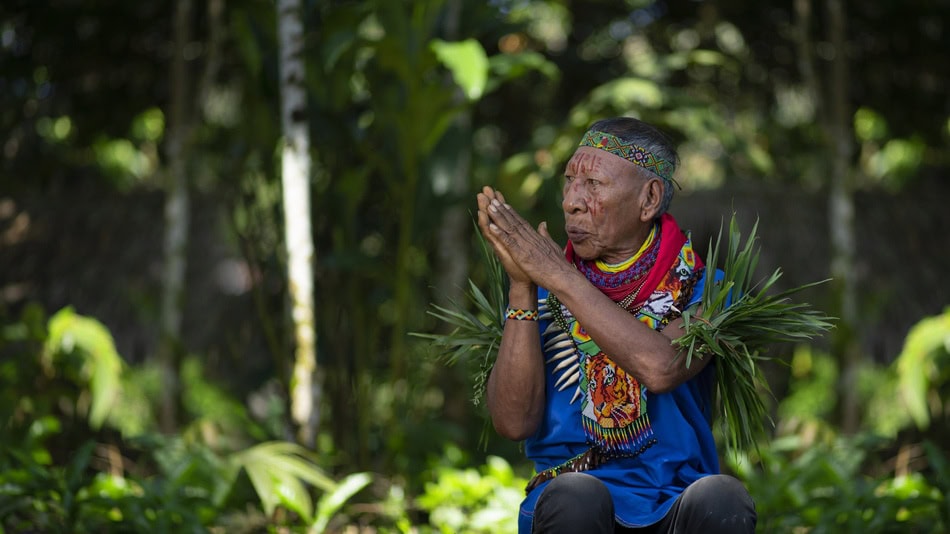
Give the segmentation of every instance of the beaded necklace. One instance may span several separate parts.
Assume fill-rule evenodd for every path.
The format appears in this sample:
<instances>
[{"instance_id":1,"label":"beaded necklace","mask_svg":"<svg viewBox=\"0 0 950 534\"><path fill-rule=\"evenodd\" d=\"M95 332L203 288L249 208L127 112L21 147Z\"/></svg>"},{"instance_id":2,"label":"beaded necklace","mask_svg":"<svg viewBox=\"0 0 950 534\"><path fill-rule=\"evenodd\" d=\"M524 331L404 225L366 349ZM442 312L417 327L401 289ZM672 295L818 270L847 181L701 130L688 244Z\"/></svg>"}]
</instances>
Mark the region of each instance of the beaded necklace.
<instances>
[{"instance_id":1,"label":"beaded necklace","mask_svg":"<svg viewBox=\"0 0 950 534\"><path fill-rule=\"evenodd\" d=\"M584 274L586 278L603 292L609 295L623 308L634 314L639 309L639 305L635 310L628 308L637 300L645 281L645 275L652 269L660 249L661 242L658 224L654 224L639 251L629 259L617 265L611 265L598 261L587 261L575 258L575 266Z\"/></svg>"}]
</instances>

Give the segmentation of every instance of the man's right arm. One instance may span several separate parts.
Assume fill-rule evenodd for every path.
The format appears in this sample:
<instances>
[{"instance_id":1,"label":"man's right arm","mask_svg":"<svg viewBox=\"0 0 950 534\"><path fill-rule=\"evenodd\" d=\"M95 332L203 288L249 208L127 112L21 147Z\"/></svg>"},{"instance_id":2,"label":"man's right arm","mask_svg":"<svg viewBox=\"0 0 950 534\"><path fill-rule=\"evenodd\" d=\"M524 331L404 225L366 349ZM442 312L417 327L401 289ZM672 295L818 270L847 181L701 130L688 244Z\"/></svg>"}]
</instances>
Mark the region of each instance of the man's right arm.
<instances>
[{"instance_id":1,"label":"man's right arm","mask_svg":"<svg viewBox=\"0 0 950 534\"><path fill-rule=\"evenodd\" d=\"M489 377L487 385L487 403L494 427L499 434L511 440L523 440L536 432L542 420L545 400L545 381L543 357L540 343L539 322L527 320L506 320L497 358ZM513 283L509 293L509 307L530 310L537 309L537 286L533 284Z\"/></svg>"}]
</instances>

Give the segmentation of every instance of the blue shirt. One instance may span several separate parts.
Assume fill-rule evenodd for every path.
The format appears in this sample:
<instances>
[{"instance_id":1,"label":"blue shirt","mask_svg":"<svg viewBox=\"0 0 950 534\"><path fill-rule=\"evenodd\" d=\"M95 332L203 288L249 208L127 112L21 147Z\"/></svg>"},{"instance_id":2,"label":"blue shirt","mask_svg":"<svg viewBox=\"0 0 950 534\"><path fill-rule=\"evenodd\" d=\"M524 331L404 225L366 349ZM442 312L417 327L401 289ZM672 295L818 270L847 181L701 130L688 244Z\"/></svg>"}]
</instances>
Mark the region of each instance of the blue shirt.
<instances>
[{"instance_id":1,"label":"blue shirt","mask_svg":"<svg viewBox=\"0 0 950 534\"><path fill-rule=\"evenodd\" d=\"M704 476L719 473L718 457L711 429L711 397L715 374L715 365L707 365L698 375L668 393L658 394L647 392L647 410L656 442L636 457L613 459L586 473L595 476L605 484L613 498L616 519L621 525L633 527L652 525L667 513L677 497L693 482ZM527 457L533 461L538 472L559 465L590 448L585 438L579 400L571 403L574 387L559 391L555 386L554 362L546 364L546 403L542 422L535 435L527 439L525 445ZM522 502L519 518L519 532L530 532L535 503L549 481L533 489ZM694 289L689 306L700 302L704 278L700 277ZM539 288L539 302L547 299L547 290ZM540 331L544 332L550 321L540 320Z\"/></svg>"}]
</instances>

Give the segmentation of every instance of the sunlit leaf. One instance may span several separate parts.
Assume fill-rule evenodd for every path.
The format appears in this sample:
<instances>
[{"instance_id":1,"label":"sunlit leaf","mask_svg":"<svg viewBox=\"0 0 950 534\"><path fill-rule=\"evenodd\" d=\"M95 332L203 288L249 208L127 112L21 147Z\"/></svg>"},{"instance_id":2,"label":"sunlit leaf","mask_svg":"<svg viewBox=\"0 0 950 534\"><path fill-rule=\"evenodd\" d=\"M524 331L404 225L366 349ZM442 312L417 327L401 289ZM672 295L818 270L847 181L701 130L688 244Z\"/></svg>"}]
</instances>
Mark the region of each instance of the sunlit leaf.
<instances>
[{"instance_id":1,"label":"sunlit leaf","mask_svg":"<svg viewBox=\"0 0 950 534\"><path fill-rule=\"evenodd\" d=\"M165 122L164 115L159 108L150 108L137 116L133 119L132 128L132 135L136 140L141 141L157 142L162 138L165 128Z\"/></svg>"},{"instance_id":2,"label":"sunlit leaf","mask_svg":"<svg viewBox=\"0 0 950 534\"><path fill-rule=\"evenodd\" d=\"M854 113L854 129L856 137L862 142L875 141L879 141L885 138L888 132L888 126L885 118L874 110L865 107L861 107Z\"/></svg>"},{"instance_id":3,"label":"sunlit leaf","mask_svg":"<svg viewBox=\"0 0 950 534\"><path fill-rule=\"evenodd\" d=\"M950 359L950 308L946 308L943 314L923 319L910 330L901 353L896 360L900 395L918 428L928 428L930 421L930 409L927 397L932 388L944 385L935 380L940 376L947 376L937 371L946 367Z\"/></svg>"},{"instance_id":4,"label":"sunlit leaf","mask_svg":"<svg viewBox=\"0 0 950 534\"><path fill-rule=\"evenodd\" d=\"M49 321L49 336L46 347L46 357L49 364L56 365L57 355L75 353L81 354L83 361L80 374L89 385L91 396L91 403L88 416L90 424L95 428L100 427L105 420L119 393L123 362L117 352L111 334L105 326L97 320L76 314L72 308L67 307L54 314Z\"/></svg>"},{"instance_id":5,"label":"sunlit leaf","mask_svg":"<svg viewBox=\"0 0 950 534\"><path fill-rule=\"evenodd\" d=\"M489 62L484 50L479 42L474 39L469 39L457 42L451 42L435 39L429 44L439 60L450 70L456 82L463 90L468 100L476 100L481 97L484 92L488 78Z\"/></svg>"},{"instance_id":6,"label":"sunlit leaf","mask_svg":"<svg viewBox=\"0 0 950 534\"><path fill-rule=\"evenodd\" d=\"M367 473L355 473L348 476L338 483L336 487L322 496L319 500L317 509L312 527L312 530L316 532L323 532L331 519L347 500L364 488L372 481L372 476Z\"/></svg>"},{"instance_id":7,"label":"sunlit leaf","mask_svg":"<svg viewBox=\"0 0 950 534\"><path fill-rule=\"evenodd\" d=\"M262 503L265 513L271 515L277 506L283 506L298 513L308 521L312 521L313 515L312 500L304 482L324 491L333 491L337 484L321 470L311 459L311 453L299 445L288 442L275 441L262 443L233 455L233 462L245 469Z\"/></svg>"}]
</instances>

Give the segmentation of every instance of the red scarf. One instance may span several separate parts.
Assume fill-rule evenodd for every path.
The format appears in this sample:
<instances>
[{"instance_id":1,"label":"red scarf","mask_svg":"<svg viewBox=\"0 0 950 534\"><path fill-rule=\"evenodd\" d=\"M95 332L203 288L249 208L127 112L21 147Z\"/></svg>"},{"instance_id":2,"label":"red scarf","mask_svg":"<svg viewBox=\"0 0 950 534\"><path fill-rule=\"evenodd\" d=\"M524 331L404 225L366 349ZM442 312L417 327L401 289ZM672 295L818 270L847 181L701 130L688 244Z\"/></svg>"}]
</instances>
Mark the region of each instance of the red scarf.
<instances>
[{"instance_id":1,"label":"red scarf","mask_svg":"<svg viewBox=\"0 0 950 534\"><path fill-rule=\"evenodd\" d=\"M635 307L645 302L669 272L687 239L673 217L668 213L662 215L659 219L660 229L655 239L659 240L659 248L654 265L649 267L649 272L645 275L640 292L634 302L630 303L630 307ZM614 301L619 302L640 284L622 286L614 288L602 286L592 281L600 290ZM565 256L568 261L576 265L580 262L584 262L596 269L595 260L584 260L576 256L572 242L568 241L565 252ZM697 255L695 269L702 269L703 263Z\"/></svg>"}]
</instances>

